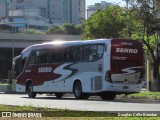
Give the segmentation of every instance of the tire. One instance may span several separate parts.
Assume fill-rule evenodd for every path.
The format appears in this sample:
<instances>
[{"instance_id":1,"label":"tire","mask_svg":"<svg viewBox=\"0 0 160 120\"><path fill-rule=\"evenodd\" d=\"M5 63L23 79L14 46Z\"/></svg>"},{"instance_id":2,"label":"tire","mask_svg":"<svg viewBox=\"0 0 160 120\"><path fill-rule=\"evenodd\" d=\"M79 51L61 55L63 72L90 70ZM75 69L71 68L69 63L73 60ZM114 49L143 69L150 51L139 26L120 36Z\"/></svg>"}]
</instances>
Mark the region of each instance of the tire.
<instances>
[{"instance_id":1,"label":"tire","mask_svg":"<svg viewBox=\"0 0 160 120\"><path fill-rule=\"evenodd\" d=\"M28 83L27 87L27 91L29 98L35 98L36 97L36 93L34 91L33 93L33 88L32 83Z\"/></svg>"},{"instance_id":2,"label":"tire","mask_svg":"<svg viewBox=\"0 0 160 120\"><path fill-rule=\"evenodd\" d=\"M101 93L100 96L103 100L114 100L116 97L116 93L110 92L103 92L105 93Z\"/></svg>"},{"instance_id":3,"label":"tire","mask_svg":"<svg viewBox=\"0 0 160 120\"><path fill-rule=\"evenodd\" d=\"M76 99L83 99L82 86L80 82L75 82L73 88L73 92Z\"/></svg>"},{"instance_id":4,"label":"tire","mask_svg":"<svg viewBox=\"0 0 160 120\"><path fill-rule=\"evenodd\" d=\"M64 93L55 93L56 98L61 99L63 97Z\"/></svg>"}]
</instances>

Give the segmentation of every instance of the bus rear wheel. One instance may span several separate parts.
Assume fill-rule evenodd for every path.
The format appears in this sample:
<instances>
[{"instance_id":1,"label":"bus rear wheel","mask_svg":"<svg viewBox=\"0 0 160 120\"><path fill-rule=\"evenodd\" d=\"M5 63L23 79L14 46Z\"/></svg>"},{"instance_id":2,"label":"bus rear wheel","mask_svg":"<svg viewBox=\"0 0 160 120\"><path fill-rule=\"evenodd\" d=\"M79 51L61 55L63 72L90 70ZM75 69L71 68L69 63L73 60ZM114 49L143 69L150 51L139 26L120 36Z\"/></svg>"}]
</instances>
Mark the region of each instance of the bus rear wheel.
<instances>
[{"instance_id":1,"label":"bus rear wheel","mask_svg":"<svg viewBox=\"0 0 160 120\"><path fill-rule=\"evenodd\" d=\"M56 98L61 99L63 97L64 93L55 93Z\"/></svg>"},{"instance_id":2,"label":"bus rear wheel","mask_svg":"<svg viewBox=\"0 0 160 120\"><path fill-rule=\"evenodd\" d=\"M116 97L116 93L110 92L103 92L105 93L101 93L100 96L103 100L114 100Z\"/></svg>"},{"instance_id":3,"label":"bus rear wheel","mask_svg":"<svg viewBox=\"0 0 160 120\"><path fill-rule=\"evenodd\" d=\"M75 82L73 88L73 92L76 99L83 99L82 86L80 82L78 81L79 82Z\"/></svg>"},{"instance_id":4,"label":"bus rear wheel","mask_svg":"<svg viewBox=\"0 0 160 120\"><path fill-rule=\"evenodd\" d=\"M35 98L36 97L36 93L34 92L33 91L33 87L31 82L27 84L27 91L29 98Z\"/></svg>"}]
</instances>

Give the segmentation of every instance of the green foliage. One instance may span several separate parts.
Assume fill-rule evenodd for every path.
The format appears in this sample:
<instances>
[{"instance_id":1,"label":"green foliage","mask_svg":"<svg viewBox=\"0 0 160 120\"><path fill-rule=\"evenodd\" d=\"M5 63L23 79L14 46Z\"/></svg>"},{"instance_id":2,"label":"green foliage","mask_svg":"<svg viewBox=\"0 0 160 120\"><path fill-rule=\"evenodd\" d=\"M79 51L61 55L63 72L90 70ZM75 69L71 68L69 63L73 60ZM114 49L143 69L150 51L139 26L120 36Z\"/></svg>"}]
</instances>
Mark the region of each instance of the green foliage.
<instances>
[{"instance_id":1,"label":"green foliage","mask_svg":"<svg viewBox=\"0 0 160 120\"><path fill-rule=\"evenodd\" d=\"M154 100L160 99L160 95L159 97L160 93L160 92L140 92L142 93L137 93L129 95L128 96L129 98L133 98L144 99L156 99Z\"/></svg>"},{"instance_id":2,"label":"green foliage","mask_svg":"<svg viewBox=\"0 0 160 120\"><path fill-rule=\"evenodd\" d=\"M47 34L66 34L66 33L63 27L61 26L54 26L45 33Z\"/></svg>"},{"instance_id":3,"label":"green foliage","mask_svg":"<svg viewBox=\"0 0 160 120\"><path fill-rule=\"evenodd\" d=\"M86 20L84 24L85 28L84 37L87 39L104 38L115 37L124 37L121 34L121 32L126 26L124 19L123 12L124 14L124 9L119 6L109 6L104 10L98 11L87 20Z\"/></svg>"},{"instance_id":4,"label":"green foliage","mask_svg":"<svg viewBox=\"0 0 160 120\"><path fill-rule=\"evenodd\" d=\"M45 34L43 33L42 32L35 29L27 29L29 30L25 29L24 32L24 33L29 34Z\"/></svg>"},{"instance_id":5,"label":"green foliage","mask_svg":"<svg viewBox=\"0 0 160 120\"><path fill-rule=\"evenodd\" d=\"M153 60L157 60L156 59L153 52L157 46L158 38L159 37L156 33L158 29L158 25L160 21L158 20L157 15L156 17L157 12L155 8L155 5L154 0L133 0L126 0L131 5L130 14L131 12L130 17L132 17L136 23L136 24L132 26L132 28L135 27L134 30L132 30L131 38L134 39L138 39L143 41L145 50L147 51L148 55L151 55L153 59Z\"/></svg>"},{"instance_id":6,"label":"green foliage","mask_svg":"<svg viewBox=\"0 0 160 120\"><path fill-rule=\"evenodd\" d=\"M149 44L152 49L156 49L157 39L158 38L154 35L152 35L148 37L147 37L145 34L143 39L148 43L146 44ZM143 38L142 37L140 34L142 33L137 34L139 33L134 33L131 35L131 39L135 40L139 40ZM143 47L144 49L146 54L150 54L149 53L148 47L145 43Z\"/></svg>"},{"instance_id":7,"label":"green foliage","mask_svg":"<svg viewBox=\"0 0 160 120\"><path fill-rule=\"evenodd\" d=\"M132 32L132 39L138 39L142 40L144 44L144 48L146 52L150 59L152 59L153 65L153 72L154 86L152 89L152 90L156 91L160 90L159 72L159 65L160 57L157 57L155 53L156 51L157 53L156 49L158 45L158 39L160 36L158 33L160 30L160 20L157 15L157 5L155 1L156 0L124 0L130 4L131 8L131 14L138 23L140 23L140 25L133 31Z\"/></svg>"},{"instance_id":8,"label":"green foliage","mask_svg":"<svg viewBox=\"0 0 160 120\"><path fill-rule=\"evenodd\" d=\"M72 24L65 24L63 27L67 34L75 34L76 30L75 31L75 26Z\"/></svg>"},{"instance_id":9,"label":"green foliage","mask_svg":"<svg viewBox=\"0 0 160 120\"><path fill-rule=\"evenodd\" d=\"M84 30L84 25L76 25L75 27L76 31L76 35L80 35L83 34Z\"/></svg>"},{"instance_id":10,"label":"green foliage","mask_svg":"<svg viewBox=\"0 0 160 120\"><path fill-rule=\"evenodd\" d=\"M72 24L66 24L62 26L54 26L46 32L48 33L46 34L60 34L67 35L65 34L70 35L79 35L83 33L83 29L82 25L76 25L76 26Z\"/></svg>"}]
</instances>

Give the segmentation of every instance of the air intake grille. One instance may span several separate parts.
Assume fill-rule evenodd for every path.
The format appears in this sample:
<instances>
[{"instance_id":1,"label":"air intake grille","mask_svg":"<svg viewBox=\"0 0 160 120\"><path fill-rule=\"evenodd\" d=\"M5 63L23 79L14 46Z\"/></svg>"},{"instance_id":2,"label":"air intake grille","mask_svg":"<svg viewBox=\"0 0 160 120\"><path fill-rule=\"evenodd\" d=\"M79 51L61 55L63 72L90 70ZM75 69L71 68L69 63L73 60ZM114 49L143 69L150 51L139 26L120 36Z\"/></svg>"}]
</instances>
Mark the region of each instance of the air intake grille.
<instances>
[{"instance_id":1,"label":"air intake grille","mask_svg":"<svg viewBox=\"0 0 160 120\"><path fill-rule=\"evenodd\" d=\"M94 79L95 86L95 90L101 90L102 88L102 77L100 76L96 76Z\"/></svg>"}]
</instances>

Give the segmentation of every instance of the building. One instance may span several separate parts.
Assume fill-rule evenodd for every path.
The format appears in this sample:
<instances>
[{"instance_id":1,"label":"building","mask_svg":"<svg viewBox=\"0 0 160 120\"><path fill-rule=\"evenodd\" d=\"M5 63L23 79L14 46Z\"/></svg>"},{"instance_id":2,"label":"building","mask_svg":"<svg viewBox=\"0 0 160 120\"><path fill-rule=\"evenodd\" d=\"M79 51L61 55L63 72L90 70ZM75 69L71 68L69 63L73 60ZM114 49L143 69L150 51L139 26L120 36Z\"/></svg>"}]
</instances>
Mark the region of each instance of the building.
<instances>
[{"instance_id":1,"label":"building","mask_svg":"<svg viewBox=\"0 0 160 120\"><path fill-rule=\"evenodd\" d=\"M0 0L0 9L1 13L0 11L0 17L2 17L7 16L8 10L8 8L7 7L11 5L11 0Z\"/></svg>"},{"instance_id":2,"label":"building","mask_svg":"<svg viewBox=\"0 0 160 120\"><path fill-rule=\"evenodd\" d=\"M114 4L106 2L107 1L101 1L101 3L95 3L95 5L91 5L87 7L87 19L90 17L92 17L90 16L96 12L96 10L100 9L98 10L104 10L107 6L108 5L114 5Z\"/></svg>"},{"instance_id":3,"label":"building","mask_svg":"<svg viewBox=\"0 0 160 120\"><path fill-rule=\"evenodd\" d=\"M0 3L0 7L1 11L0 13L0 17L5 16L6 16L6 9L5 11L6 7L4 3Z\"/></svg>"},{"instance_id":4,"label":"building","mask_svg":"<svg viewBox=\"0 0 160 120\"><path fill-rule=\"evenodd\" d=\"M85 0L2 0L0 10L3 11L4 11L4 13L0 13L1 20L0 24L4 24L10 25L19 29L28 28L32 28L40 30L47 30L50 26L55 25L62 25L66 23L77 24L81 24L85 18Z\"/></svg>"},{"instance_id":5,"label":"building","mask_svg":"<svg viewBox=\"0 0 160 120\"><path fill-rule=\"evenodd\" d=\"M81 19L85 19L85 0L12 0L12 5L9 7L16 8L26 8L30 9L32 5L32 8L36 8L40 10L39 11L42 17L45 17L52 20L53 23L66 23L66 22L75 24L79 24L81 23Z\"/></svg>"}]
</instances>

